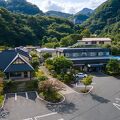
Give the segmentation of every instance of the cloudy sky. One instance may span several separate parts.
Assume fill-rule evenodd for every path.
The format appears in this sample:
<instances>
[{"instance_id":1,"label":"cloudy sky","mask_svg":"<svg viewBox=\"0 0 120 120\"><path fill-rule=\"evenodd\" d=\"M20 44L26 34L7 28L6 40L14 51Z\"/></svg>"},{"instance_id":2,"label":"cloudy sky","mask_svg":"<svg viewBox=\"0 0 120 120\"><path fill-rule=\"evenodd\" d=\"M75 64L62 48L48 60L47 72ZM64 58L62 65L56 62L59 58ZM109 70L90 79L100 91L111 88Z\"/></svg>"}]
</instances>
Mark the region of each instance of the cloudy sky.
<instances>
[{"instance_id":1,"label":"cloudy sky","mask_svg":"<svg viewBox=\"0 0 120 120\"><path fill-rule=\"evenodd\" d=\"M45 12L51 10L59 11L69 13L75 13L81 10L82 9L87 7L88 8L94 9L102 3L106 1L107 0L28 0L26 1L32 2L32 3L37 5L37 7L38 5L40 9Z\"/></svg>"}]
</instances>

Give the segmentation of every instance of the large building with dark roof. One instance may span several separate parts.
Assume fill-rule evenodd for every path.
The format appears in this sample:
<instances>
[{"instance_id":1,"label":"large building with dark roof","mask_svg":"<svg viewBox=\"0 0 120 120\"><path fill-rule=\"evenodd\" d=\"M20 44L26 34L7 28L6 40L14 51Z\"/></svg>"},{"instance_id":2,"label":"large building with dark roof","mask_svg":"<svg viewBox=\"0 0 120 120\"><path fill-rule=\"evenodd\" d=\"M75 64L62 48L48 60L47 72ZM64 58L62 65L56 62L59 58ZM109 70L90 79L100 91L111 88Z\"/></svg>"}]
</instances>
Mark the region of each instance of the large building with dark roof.
<instances>
[{"instance_id":1,"label":"large building with dark roof","mask_svg":"<svg viewBox=\"0 0 120 120\"><path fill-rule=\"evenodd\" d=\"M4 72L6 76L6 79L16 79L14 80L21 79L31 79L32 75L31 77L31 72L35 71L33 70L35 69L31 66L30 61L30 59L29 54L28 54L24 51L16 49L12 50L6 50L1 52L0 55L0 70Z\"/></svg>"},{"instance_id":2,"label":"large building with dark roof","mask_svg":"<svg viewBox=\"0 0 120 120\"><path fill-rule=\"evenodd\" d=\"M66 57L72 60L73 61L73 65L79 67L83 70L88 71L102 71L100 70L104 69L105 66L110 59L110 55L111 53L109 49L105 48L58 48L57 51L57 55L60 56L61 56L61 55Z\"/></svg>"}]
</instances>

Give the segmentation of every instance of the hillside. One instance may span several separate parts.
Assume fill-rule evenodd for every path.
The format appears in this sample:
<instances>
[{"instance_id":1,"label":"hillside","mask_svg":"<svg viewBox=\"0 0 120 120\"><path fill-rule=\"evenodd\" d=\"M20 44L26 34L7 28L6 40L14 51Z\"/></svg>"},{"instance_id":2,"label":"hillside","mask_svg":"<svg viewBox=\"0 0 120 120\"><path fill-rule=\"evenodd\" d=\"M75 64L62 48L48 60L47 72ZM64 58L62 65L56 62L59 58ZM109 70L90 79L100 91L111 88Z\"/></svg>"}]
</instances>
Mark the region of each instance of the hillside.
<instances>
[{"instance_id":1,"label":"hillside","mask_svg":"<svg viewBox=\"0 0 120 120\"><path fill-rule=\"evenodd\" d=\"M66 19L65 19L53 17L39 16L41 15L31 16L27 15L19 14L12 13L3 8L1 8L0 11L0 45L16 46L33 45L41 45L43 41L42 40L44 37L44 43L50 42L50 39L45 39L48 38L53 38L55 42L55 40L60 41L60 39L71 34L76 34L79 29L80 31L80 28L78 26L77 28L73 25L74 24Z\"/></svg>"},{"instance_id":2,"label":"hillside","mask_svg":"<svg viewBox=\"0 0 120 120\"><path fill-rule=\"evenodd\" d=\"M44 14L47 16L60 17L64 18L68 18L74 15L72 15L72 14L60 12L58 11L48 11Z\"/></svg>"},{"instance_id":3,"label":"hillside","mask_svg":"<svg viewBox=\"0 0 120 120\"><path fill-rule=\"evenodd\" d=\"M120 0L109 0L107 1L98 7L93 14L84 24L84 26L85 26L90 29L91 32L94 33L103 35L106 34L104 35L108 34L112 34L112 35L120 33L119 29L120 31Z\"/></svg>"},{"instance_id":4,"label":"hillside","mask_svg":"<svg viewBox=\"0 0 120 120\"><path fill-rule=\"evenodd\" d=\"M77 15L82 14L83 15L90 16L94 11L94 10L87 8L83 8L82 10L75 14Z\"/></svg>"},{"instance_id":5,"label":"hillside","mask_svg":"<svg viewBox=\"0 0 120 120\"><path fill-rule=\"evenodd\" d=\"M43 15L43 13L37 6L30 3L25 0L10 0L4 1L6 0L0 0L0 7L3 7L12 12L23 13L24 14L33 15L38 14Z\"/></svg>"},{"instance_id":6,"label":"hillside","mask_svg":"<svg viewBox=\"0 0 120 120\"><path fill-rule=\"evenodd\" d=\"M87 20L91 15L93 12L93 10L88 8L85 8L83 9L77 13L75 14L74 15L72 19L73 19L74 24L81 24Z\"/></svg>"}]
</instances>

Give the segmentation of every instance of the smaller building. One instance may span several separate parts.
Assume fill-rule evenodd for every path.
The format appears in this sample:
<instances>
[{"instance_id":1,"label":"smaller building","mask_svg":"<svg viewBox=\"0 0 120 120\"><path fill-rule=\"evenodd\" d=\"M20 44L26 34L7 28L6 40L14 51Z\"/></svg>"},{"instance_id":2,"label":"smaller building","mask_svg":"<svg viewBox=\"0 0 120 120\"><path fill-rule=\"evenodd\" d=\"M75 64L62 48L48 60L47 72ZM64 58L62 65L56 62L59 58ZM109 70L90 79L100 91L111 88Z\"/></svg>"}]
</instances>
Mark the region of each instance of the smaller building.
<instances>
[{"instance_id":1,"label":"smaller building","mask_svg":"<svg viewBox=\"0 0 120 120\"><path fill-rule=\"evenodd\" d=\"M76 44L83 45L98 45L107 44L111 44L111 39L109 38L83 38L82 40L78 40L78 43Z\"/></svg>"},{"instance_id":2,"label":"smaller building","mask_svg":"<svg viewBox=\"0 0 120 120\"><path fill-rule=\"evenodd\" d=\"M53 57L55 55L56 51L56 49L50 48L39 48L41 49L36 49L37 53L37 54L40 58L43 54L48 53L52 55Z\"/></svg>"},{"instance_id":3,"label":"smaller building","mask_svg":"<svg viewBox=\"0 0 120 120\"><path fill-rule=\"evenodd\" d=\"M4 72L6 76L6 79L19 80L24 80L26 79L31 80L32 76L32 74L31 74L34 70L35 69L31 66L30 62L29 55L23 51L16 49L12 50L6 50L1 52L0 55L0 70Z\"/></svg>"},{"instance_id":4,"label":"smaller building","mask_svg":"<svg viewBox=\"0 0 120 120\"><path fill-rule=\"evenodd\" d=\"M104 69L105 67L105 66L110 59L111 58L110 55L111 54L109 49L105 48L58 48L57 51L57 56L64 56L68 58L73 61L73 65L80 68L81 70L88 71L100 71Z\"/></svg>"}]
</instances>

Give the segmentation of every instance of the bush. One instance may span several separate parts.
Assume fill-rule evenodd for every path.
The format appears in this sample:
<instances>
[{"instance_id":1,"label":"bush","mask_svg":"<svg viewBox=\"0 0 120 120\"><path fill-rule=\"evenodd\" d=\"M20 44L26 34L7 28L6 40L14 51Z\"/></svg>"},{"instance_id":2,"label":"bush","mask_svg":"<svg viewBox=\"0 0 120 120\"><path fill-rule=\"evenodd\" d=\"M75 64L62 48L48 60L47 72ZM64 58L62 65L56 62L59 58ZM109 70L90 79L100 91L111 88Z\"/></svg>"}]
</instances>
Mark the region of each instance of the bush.
<instances>
[{"instance_id":1,"label":"bush","mask_svg":"<svg viewBox=\"0 0 120 120\"><path fill-rule=\"evenodd\" d=\"M46 76L41 76L36 79L39 81L44 81L48 79Z\"/></svg>"},{"instance_id":2,"label":"bush","mask_svg":"<svg viewBox=\"0 0 120 120\"><path fill-rule=\"evenodd\" d=\"M42 55L45 60L53 56L49 53L46 53Z\"/></svg>"},{"instance_id":3,"label":"bush","mask_svg":"<svg viewBox=\"0 0 120 120\"><path fill-rule=\"evenodd\" d=\"M35 73L36 75L34 76L36 76L38 81L43 81L49 79L43 74L45 73L41 70L39 70Z\"/></svg>"},{"instance_id":4,"label":"bush","mask_svg":"<svg viewBox=\"0 0 120 120\"><path fill-rule=\"evenodd\" d=\"M45 81L39 82L38 89L39 87L39 91L40 93L39 94L43 96L45 100L52 102L59 102L61 100L62 96L60 94L59 96L58 89L61 89L60 85L55 82L51 80L49 80Z\"/></svg>"},{"instance_id":5,"label":"bush","mask_svg":"<svg viewBox=\"0 0 120 120\"><path fill-rule=\"evenodd\" d=\"M3 103L4 97L3 95L0 95L0 107L1 107Z\"/></svg>"}]
</instances>

